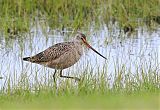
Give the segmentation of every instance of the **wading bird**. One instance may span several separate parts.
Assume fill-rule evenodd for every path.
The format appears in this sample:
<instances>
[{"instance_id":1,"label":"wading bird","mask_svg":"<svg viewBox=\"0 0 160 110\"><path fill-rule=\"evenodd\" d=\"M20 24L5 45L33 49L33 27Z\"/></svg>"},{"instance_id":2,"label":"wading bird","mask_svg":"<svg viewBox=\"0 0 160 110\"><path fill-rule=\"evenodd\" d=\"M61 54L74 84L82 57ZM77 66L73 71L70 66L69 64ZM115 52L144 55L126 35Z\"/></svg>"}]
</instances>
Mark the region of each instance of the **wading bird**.
<instances>
[{"instance_id":1,"label":"wading bird","mask_svg":"<svg viewBox=\"0 0 160 110\"><path fill-rule=\"evenodd\" d=\"M108 59L102 55L98 52L92 47L88 44L86 40L86 36L84 34L80 33L78 33L73 41L58 43L39 53L33 56L29 57L27 57L23 58L24 61L28 61L34 63L40 64L51 68L55 69L55 71L53 75L54 81L55 79L55 75L57 70L60 70L60 77L67 78L71 78L76 80L80 80L80 79L76 77L66 76L62 75L62 70L67 68L73 65L79 60L83 53L83 45L85 45L89 48L91 49L105 59Z\"/></svg>"}]
</instances>

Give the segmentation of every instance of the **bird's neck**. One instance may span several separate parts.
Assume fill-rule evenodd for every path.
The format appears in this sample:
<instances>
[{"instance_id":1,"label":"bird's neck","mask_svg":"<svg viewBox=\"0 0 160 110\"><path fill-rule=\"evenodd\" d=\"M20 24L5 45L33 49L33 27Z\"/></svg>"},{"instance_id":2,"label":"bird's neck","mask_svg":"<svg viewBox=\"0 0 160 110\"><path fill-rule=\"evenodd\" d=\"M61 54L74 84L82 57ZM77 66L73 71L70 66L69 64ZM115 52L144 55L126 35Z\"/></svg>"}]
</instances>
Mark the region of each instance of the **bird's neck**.
<instances>
[{"instance_id":1,"label":"bird's neck","mask_svg":"<svg viewBox=\"0 0 160 110\"><path fill-rule=\"evenodd\" d=\"M76 44L81 45L84 43L81 41L76 39L75 38L73 42Z\"/></svg>"}]
</instances>

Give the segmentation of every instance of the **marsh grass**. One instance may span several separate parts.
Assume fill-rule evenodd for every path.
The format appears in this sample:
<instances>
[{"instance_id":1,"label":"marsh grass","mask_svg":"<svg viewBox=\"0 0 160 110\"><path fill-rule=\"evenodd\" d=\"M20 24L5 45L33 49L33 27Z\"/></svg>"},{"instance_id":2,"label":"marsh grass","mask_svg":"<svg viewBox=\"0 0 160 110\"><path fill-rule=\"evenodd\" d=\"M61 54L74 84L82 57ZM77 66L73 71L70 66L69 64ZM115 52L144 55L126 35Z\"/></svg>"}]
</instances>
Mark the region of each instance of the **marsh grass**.
<instances>
[{"instance_id":1,"label":"marsh grass","mask_svg":"<svg viewBox=\"0 0 160 110\"><path fill-rule=\"evenodd\" d=\"M10 33L15 34L26 32L35 24L37 20L42 20L42 19L48 23L50 28L55 29L59 28L63 30L66 27L71 27L71 28L76 30L89 25L93 23L94 21L97 25L105 22L107 25L111 20L114 24L115 21L119 22L120 27L129 26L136 28L136 27L144 25L145 23L151 26L155 27L160 21L159 17L160 9L160 4L159 0L150 1L144 0L137 0L133 1L129 0L114 0L116 1L108 0L101 0L103 1L95 0L94 1L88 0L57 0L31 0L33 1L28 0L22 1L24 0L14 0L16 1L8 0L2 0L0 3L0 10L1 8L0 16L0 20L1 24L0 29L6 33ZM154 23L151 22L153 21Z\"/></svg>"},{"instance_id":2,"label":"marsh grass","mask_svg":"<svg viewBox=\"0 0 160 110\"><path fill-rule=\"evenodd\" d=\"M85 71L80 75L81 81L77 82L73 80L69 79L64 79L57 77L57 84L54 83L52 76L47 75L40 78L38 78L38 75L35 75L34 82L31 82L30 76L25 73L22 74L18 81L18 83L14 84L15 80L11 77L7 77L5 85L1 88L0 95L0 104L1 108L7 109L17 108L21 108L25 109L29 107L33 108L42 109L59 109L84 109L91 108L108 109L106 108L113 109L124 109L128 108L132 109L136 109L140 108L145 109L158 109L158 103L159 103L158 99L160 91L159 87L160 83L160 77L157 69L151 69L148 71L144 71L144 68L140 68L142 69L136 73L132 73L125 71L125 65L123 65L115 75L110 76L106 73L102 71L95 75L88 73L88 70ZM46 72L45 68L42 72ZM36 71L35 69L35 74L37 74Z\"/></svg>"}]
</instances>

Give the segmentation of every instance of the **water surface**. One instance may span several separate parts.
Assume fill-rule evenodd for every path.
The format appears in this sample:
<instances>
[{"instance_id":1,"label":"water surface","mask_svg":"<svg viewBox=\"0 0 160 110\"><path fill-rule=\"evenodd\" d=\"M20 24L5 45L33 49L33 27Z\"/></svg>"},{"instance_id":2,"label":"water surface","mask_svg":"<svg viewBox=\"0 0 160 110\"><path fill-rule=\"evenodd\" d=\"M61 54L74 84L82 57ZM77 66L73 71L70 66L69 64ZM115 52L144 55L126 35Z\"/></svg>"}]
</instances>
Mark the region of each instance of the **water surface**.
<instances>
[{"instance_id":1,"label":"water surface","mask_svg":"<svg viewBox=\"0 0 160 110\"><path fill-rule=\"evenodd\" d=\"M133 74L140 70L141 68L145 68L146 73L151 69L155 70L158 75L160 72L160 29L152 31L146 29L148 28L137 28L133 34L129 35L125 34L120 30L116 26L111 30L104 25L97 30L91 28L89 32L84 30L81 31L86 34L88 42L97 50L109 60L106 60L101 57L95 53L91 50L87 49L84 50L84 54L78 63L71 67L63 71L63 74L68 75L66 74L79 77L83 74L89 74L96 75L102 73L106 75L111 76L117 74L123 69L124 74L129 72ZM47 68L40 65L22 61L22 57L30 56L40 52L53 45L57 43L70 40L74 38L74 34L70 32L64 32L62 35L62 32L54 30L48 30L44 32L42 28L40 26L31 28L30 33L25 35L25 40L17 39L11 39L7 44L6 40L1 37L0 42L0 76L4 77L0 81L0 86L1 88L5 86L7 79L11 79L11 83L14 85L18 84L23 77L28 77L30 84L34 84L37 80L45 83L46 79L52 79L52 75L54 71L54 69ZM73 37L68 37L72 35ZM37 76L37 79L34 77Z\"/></svg>"}]
</instances>

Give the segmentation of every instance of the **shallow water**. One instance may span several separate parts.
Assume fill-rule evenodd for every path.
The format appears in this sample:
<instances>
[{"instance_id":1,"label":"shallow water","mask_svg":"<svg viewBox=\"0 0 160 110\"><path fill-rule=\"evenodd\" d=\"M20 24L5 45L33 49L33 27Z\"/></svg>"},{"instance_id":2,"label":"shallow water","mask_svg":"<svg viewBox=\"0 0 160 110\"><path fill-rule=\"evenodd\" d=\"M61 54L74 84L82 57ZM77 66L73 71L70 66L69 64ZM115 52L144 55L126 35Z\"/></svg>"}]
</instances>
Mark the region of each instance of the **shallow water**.
<instances>
[{"instance_id":1,"label":"shallow water","mask_svg":"<svg viewBox=\"0 0 160 110\"><path fill-rule=\"evenodd\" d=\"M122 69L125 74L129 72L133 74L136 73L137 69L145 68L145 71L149 71L149 69L156 69L157 73L160 73L160 29L155 30L151 32L145 28L140 28L136 29L134 33L130 35L125 34L116 27L114 27L111 32L105 25L98 30L91 29L86 35L88 36L88 42L97 50L109 60L106 60L101 57L95 53L91 50L87 49L84 50L84 54L78 63L71 67L63 71L63 74L67 74L80 77L80 75L84 74L89 74L96 75L102 72L107 75L113 75L118 74ZM41 27L36 28L32 28L31 32L25 36L26 38L23 43L18 39L12 39L8 45L6 45L6 41L3 39L0 40L1 44L0 45L0 77L3 77L3 79L0 79L0 88L3 88L5 86L7 79L11 79L12 85L17 85L21 80L27 76L30 82L30 84L34 84L35 82L40 81L45 83L46 79L51 79L54 69L47 68L40 65L22 61L22 57L30 56L42 51L56 43L60 42L67 41L75 37L68 37L68 35L75 36L69 33L63 35L58 31L48 31L44 34ZM37 76L37 79L34 77Z\"/></svg>"}]
</instances>

